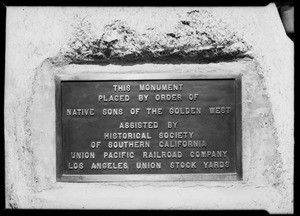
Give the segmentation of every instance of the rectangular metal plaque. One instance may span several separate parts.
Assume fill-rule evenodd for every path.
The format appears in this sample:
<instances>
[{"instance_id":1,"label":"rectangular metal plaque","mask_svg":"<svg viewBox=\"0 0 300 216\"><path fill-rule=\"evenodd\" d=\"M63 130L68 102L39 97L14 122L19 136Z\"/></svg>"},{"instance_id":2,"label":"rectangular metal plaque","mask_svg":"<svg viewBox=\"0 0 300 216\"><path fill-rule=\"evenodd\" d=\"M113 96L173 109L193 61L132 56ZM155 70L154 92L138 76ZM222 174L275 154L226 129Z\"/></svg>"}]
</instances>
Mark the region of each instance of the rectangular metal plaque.
<instances>
[{"instance_id":1,"label":"rectangular metal plaque","mask_svg":"<svg viewBox=\"0 0 300 216\"><path fill-rule=\"evenodd\" d=\"M241 85L239 77L223 78L171 79L117 80L56 80L57 136L57 181L111 181L144 180L148 181L167 180L240 180L242 175L241 144Z\"/></svg>"}]
</instances>

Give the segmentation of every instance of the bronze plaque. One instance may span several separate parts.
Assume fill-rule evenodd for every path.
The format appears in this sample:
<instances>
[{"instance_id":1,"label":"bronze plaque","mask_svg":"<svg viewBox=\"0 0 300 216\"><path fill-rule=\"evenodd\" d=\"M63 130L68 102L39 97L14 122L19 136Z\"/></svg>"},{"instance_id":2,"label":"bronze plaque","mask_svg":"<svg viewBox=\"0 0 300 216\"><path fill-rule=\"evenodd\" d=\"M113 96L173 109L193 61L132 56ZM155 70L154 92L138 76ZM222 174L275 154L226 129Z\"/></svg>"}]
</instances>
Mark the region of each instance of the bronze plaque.
<instances>
[{"instance_id":1,"label":"bronze plaque","mask_svg":"<svg viewBox=\"0 0 300 216\"><path fill-rule=\"evenodd\" d=\"M58 133L57 158L58 181L98 181L121 180L126 176L125 180L142 180L139 176L161 180L184 179L185 174L190 177L186 180L202 180L196 176L207 176L203 179L221 180L241 179L241 154L240 123L241 119L240 100L241 93L240 80L235 78L225 78L215 79L124 80L59 80L57 88ZM234 174L235 178L225 178Z\"/></svg>"}]
</instances>

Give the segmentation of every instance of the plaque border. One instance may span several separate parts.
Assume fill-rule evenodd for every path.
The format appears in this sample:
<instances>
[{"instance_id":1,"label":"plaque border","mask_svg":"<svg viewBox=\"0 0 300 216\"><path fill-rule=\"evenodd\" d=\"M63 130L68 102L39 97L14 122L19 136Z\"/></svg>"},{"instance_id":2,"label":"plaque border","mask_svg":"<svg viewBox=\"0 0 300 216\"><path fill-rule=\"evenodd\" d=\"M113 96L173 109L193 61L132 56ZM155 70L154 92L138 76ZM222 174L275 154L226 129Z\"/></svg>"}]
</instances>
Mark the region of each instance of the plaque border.
<instances>
[{"instance_id":1,"label":"plaque border","mask_svg":"<svg viewBox=\"0 0 300 216\"><path fill-rule=\"evenodd\" d=\"M69 74L58 74L54 76L55 88L56 129L56 182L100 182L145 181L224 181L239 181L243 180L242 159L242 74L178 74L174 73L171 78L169 73L157 73L154 77L152 73L131 73L123 76L120 73L82 72L81 73ZM62 102L61 91L61 81L125 81L160 80L179 80L177 79L187 80L198 79L196 80L207 79L226 79L235 80L235 108L236 112L235 121L235 133L236 173L203 173L181 174L115 174L109 175L105 174L99 175L93 175L89 174L81 175L77 175L63 174L62 133L62 118L61 106Z\"/></svg>"}]
</instances>

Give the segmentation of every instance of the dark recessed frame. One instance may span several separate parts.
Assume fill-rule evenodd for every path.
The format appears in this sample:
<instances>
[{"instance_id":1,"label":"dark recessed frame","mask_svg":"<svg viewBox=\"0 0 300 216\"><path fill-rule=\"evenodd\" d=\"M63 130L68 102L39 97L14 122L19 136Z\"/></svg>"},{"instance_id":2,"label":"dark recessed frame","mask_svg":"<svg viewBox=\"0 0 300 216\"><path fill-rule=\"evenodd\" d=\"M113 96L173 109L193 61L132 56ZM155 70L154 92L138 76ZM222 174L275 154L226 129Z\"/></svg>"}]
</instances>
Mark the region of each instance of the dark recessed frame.
<instances>
[{"instance_id":1,"label":"dark recessed frame","mask_svg":"<svg viewBox=\"0 0 300 216\"><path fill-rule=\"evenodd\" d=\"M98 182L121 181L215 181L242 180L242 104L241 106L242 98L241 75L205 75L201 74L197 75L192 75L174 74L170 79L170 73L164 73L154 77L153 74L136 74L132 73L124 75L116 74L118 73L107 74L104 76L100 73L80 73L82 74L71 75L63 74L55 76L55 95L56 117L56 159L57 181L62 182ZM231 80L234 82L235 100L234 132L235 168L234 172L226 173L194 173L168 174L153 174L149 173L145 174L88 174L83 174L79 172L75 174L66 173L63 168L64 164L63 139L63 133L62 129L63 125L62 118L62 83L75 82L107 82L113 81L118 82L138 82L146 80L150 82L153 81L201 81L210 80L214 81L223 80Z\"/></svg>"}]
</instances>

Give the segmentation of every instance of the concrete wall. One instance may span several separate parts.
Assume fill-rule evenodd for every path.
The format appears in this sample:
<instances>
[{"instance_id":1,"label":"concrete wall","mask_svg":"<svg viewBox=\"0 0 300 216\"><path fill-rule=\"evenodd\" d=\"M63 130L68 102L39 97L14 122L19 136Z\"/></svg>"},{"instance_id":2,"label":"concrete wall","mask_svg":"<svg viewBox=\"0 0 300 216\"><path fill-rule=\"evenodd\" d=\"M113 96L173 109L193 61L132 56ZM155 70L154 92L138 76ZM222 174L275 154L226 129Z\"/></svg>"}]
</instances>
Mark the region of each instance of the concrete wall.
<instances>
[{"instance_id":1,"label":"concrete wall","mask_svg":"<svg viewBox=\"0 0 300 216\"><path fill-rule=\"evenodd\" d=\"M73 208L100 209L104 208L123 209L264 209L272 213L293 213L293 154L294 148L293 71L293 44L286 35L275 6L270 5L266 7L242 8L95 8L8 7L7 12L5 95L5 133L6 207L11 208ZM75 74L84 71L90 73L97 72L105 74L117 73L121 76L131 73L170 73L183 73L189 76L202 73L223 74L242 74L243 181L126 182L86 183L68 183L56 182L55 157L55 108L54 75L59 74Z\"/></svg>"}]
</instances>

